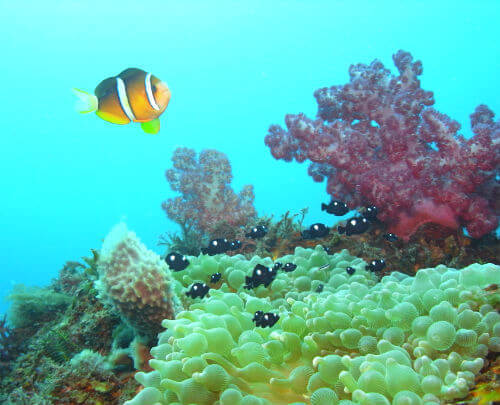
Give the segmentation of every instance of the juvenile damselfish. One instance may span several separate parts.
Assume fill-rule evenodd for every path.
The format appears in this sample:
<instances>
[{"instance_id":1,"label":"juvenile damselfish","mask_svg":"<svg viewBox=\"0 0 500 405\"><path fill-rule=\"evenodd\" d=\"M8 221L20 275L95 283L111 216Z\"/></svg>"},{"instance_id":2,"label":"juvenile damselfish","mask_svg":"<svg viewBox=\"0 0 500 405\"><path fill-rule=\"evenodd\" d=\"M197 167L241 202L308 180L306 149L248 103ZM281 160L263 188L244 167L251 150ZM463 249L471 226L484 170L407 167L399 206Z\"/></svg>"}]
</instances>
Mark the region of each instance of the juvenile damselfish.
<instances>
[{"instance_id":1,"label":"juvenile damselfish","mask_svg":"<svg viewBox=\"0 0 500 405\"><path fill-rule=\"evenodd\" d=\"M210 255L211 256L215 256L213 255L224 253L231 249L231 245L230 244L226 238L218 238L210 241L207 248L202 248L201 251L204 254Z\"/></svg>"},{"instance_id":2,"label":"juvenile damselfish","mask_svg":"<svg viewBox=\"0 0 500 405\"><path fill-rule=\"evenodd\" d=\"M245 289L252 289L257 287L262 284L267 288L272 282L276 277L278 269L273 266L272 268L264 266L260 264L257 264L254 269L251 276L246 276L245 279L246 282L244 286Z\"/></svg>"},{"instance_id":3,"label":"juvenile damselfish","mask_svg":"<svg viewBox=\"0 0 500 405\"><path fill-rule=\"evenodd\" d=\"M371 261L370 262L370 263L365 266L365 270L373 272L379 272L383 270L385 268L386 264L385 260L383 259L375 259Z\"/></svg>"},{"instance_id":4,"label":"juvenile damselfish","mask_svg":"<svg viewBox=\"0 0 500 405\"><path fill-rule=\"evenodd\" d=\"M260 311L256 311L252 320L255 324L258 327L262 327L262 328L274 326L279 319L281 317L277 314L271 313L270 312L264 313L265 312L258 310Z\"/></svg>"},{"instance_id":5,"label":"juvenile damselfish","mask_svg":"<svg viewBox=\"0 0 500 405\"><path fill-rule=\"evenodd\" d=\"M348 236L357 234L361 234L368 230L370 224L368 220L364 217L353 217L347 221L346 226L338 226L338 230L339 234L344 234Z\"/></svg>"},{"instance_id":6,"label":"juvenile damselfish","mask_svg":"<svg viewBox=\"0 0 500 405\"><path fill-rule=\"evenodd\" d=\"M307 230L302 231L301 235L303 239L311 239L324 237L328 235L329 233L329 229L324 224L320 223L316 223L311 225L309 229Z\"/></svg>"},{"instance_id":7,"label":"juvenile damselfish","mask_svg":"<svg viewBox=\"0 0 500 405\"><path fill-rule=\"evenodd\" d=\"M192 284L190 288L185 294L189 297L189 296L194 299L198 297L200 298L204 298L207 293L208 293L210 289L207 284L198 282L197 282L193 284Z\"/></svg>"},{"instance_id":8,"label":"juvenile damselfish","mask_svg":"<svg viewBox=\"0 0 500 405\"><path fill-rule=\"evenodd\" d=\"M263 237L267 234L268 230L268 228L264 225L258 225L254 227L248 232L244 235L248 238L254 239L258 239Z\"/></svg>"},{"instance_id":9,"label":"juvenile damselfish","mask_svg":"<svg viewBox=\"0 0 500 405\"><path fill-rule=\"evenodd\" d=\"M337 200L333 200L328 204L322 203L321 206L321 210L334 215L338 216L342 216L346 214L349 210L347 204L341 201Z\"/></svg>"},{"instance_id":10,"label":"juvenile damselfish","mask_svg":"<svg viewBox=\"0 0 500 405\"><path fill-rule=\"evenodd\" d=\"M291 263L286 263L282 268L282 270L286 272L290 272L294 271L297 267L297 265L293 263L289 262Z\"/></svg>"},{"instance_id":11,"label":"juvenile damselfish","mask_svg":"<svg viewBox=\"0 0 500 405\"><path fill-rule=\"evenodd\" d=\"M187 256L174 252L170 252L172 253L167 254L165 258L165 260L170 269L174 271L181 271L185 269L189 266L189 262L186 257Z\"/></svg>"},{"instance_id":12,"label":"juvenile damselfish","mask_svg":"<svg viewBox=\"0 0 500 405\"><path fill-rule=\"evenodd\" d=\"M160 129L159 117L165 110L171 98L171 93L166 83L150 73L137 68L128 68L116 76L110 77L100 82L94 91L95 95L90 94L78 89L73 89L79 100L77 107L78 111L82 113L96 112L99 117L106 121L121 125L135 122L140 123L144 132L151 134L157 134Z\"/></svg>"}]
</instances>

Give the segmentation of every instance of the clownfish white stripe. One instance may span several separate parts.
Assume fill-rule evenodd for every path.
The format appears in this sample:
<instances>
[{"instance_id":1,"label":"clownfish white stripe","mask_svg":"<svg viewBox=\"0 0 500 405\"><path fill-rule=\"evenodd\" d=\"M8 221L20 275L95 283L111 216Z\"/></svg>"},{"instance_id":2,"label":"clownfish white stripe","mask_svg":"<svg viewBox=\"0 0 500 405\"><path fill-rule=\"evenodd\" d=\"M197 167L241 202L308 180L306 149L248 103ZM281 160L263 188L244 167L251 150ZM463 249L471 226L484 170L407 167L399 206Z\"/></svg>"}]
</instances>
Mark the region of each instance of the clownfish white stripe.
<instances>
[{"instance_id":1,"label":"clownfish white stripe","mask_svg":"<svg viewBox=\"0 0 500 405\"><path fill-rule=\"evenodd\" d=\"M125 114L126 114L130 121L135 121L135 117L131 108L129 102L128 98L124 81L119 77L116 77L117 83L117 91L120 104Z\"/></svg>"},{"instance_id":2,"label":"clownfish white stripe","mask_svg":"<svg viewBox=\"0 0 500 405\"><path fill-rule=\"evenodd\" d=\"M145 78L145 87L148 100L151 106L156 110L160 110L160 108L157 104L152 91L151 74L152 73L147 73L147 74Z\"/></svg>"}]
</instances>

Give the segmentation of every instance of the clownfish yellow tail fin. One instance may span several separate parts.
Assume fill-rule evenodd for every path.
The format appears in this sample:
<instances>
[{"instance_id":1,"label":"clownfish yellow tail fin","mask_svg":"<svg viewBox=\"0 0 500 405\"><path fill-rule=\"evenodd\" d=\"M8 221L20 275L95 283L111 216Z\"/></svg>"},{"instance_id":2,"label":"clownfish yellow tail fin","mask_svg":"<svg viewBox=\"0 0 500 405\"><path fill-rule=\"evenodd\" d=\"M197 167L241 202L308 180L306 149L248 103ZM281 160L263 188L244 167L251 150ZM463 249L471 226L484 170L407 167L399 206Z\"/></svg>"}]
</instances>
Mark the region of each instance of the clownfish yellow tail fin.
<instances>
[{"instance_id":1,"label":"clownfish yellow tail fin","mask_svg":"<svg viewBox=\"0 0 500 405\"><path fill-rule=\"evenodd\" d=\"M75 109L79 112L83 114L93 112L98 109L98 100L96 96L75 88L72 89L77 98L77 100L75 105Z\"/></svg>"}]
</instances>

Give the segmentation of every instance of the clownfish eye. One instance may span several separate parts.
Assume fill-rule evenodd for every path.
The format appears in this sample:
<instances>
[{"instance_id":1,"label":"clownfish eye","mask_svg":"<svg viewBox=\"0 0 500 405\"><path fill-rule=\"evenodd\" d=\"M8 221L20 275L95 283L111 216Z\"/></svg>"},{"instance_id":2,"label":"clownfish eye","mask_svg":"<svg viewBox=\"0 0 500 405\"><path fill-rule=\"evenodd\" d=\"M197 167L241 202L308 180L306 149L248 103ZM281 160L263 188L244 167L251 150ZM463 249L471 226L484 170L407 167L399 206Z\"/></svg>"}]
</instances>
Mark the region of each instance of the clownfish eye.
<instances>
[{"instance_id":1,"label":"clownfish eye","mask_svg":"<svg viewBox=\"0 0 500 405\"><path fill-rule=\"evenodd\" d=\"M157 91L157 89L156 85L153 84L152 87L152 91L155 92Z\"/></svg>"}]
</instances>

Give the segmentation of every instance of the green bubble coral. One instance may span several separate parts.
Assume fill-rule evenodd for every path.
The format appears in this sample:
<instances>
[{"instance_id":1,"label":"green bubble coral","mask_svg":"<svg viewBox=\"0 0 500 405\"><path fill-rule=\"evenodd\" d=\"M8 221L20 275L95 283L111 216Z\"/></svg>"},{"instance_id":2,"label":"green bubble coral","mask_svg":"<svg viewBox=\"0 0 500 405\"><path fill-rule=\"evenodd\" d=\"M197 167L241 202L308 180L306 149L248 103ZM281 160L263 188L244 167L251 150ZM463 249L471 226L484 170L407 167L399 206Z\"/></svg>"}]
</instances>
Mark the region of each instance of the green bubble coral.
<instances>
[{"instance_id":1,"label":"green bubble coral","mask_svg":"<svg viewBox=\"0 0 500 405\"><path fill-rule=\"evenodd\" d=\"M359 350L361 354L375 353L377 348L377 344L378 340L375 337L371 336L362 336L358 342Z\"/></svg>"},{"instance_id":2,"label":"green bubble coral","mask_svg":"<svg viewBox=\"0 0 500 405\"><path fill-rule=\"evenodd\" d=\"M386 329L383 333L382 337L390 342L395 345L400 346L402 345L405 339L405 335L402 329L398 327L391 327Z\"/></svg>"},{"instance_id":3,"label":"green bubble coral","mask_svg":"<svg viewBox=\"0 0 500 405\"><path fill-rule=\"evenodd\" d=\"M392 403L392 405L421 405L424 403L423 402L420 396L411 391L399 391L394 397Z\"/></svg>"},{"instance_id":4,"label":"green bubble coral","mask_svg":"<svg viewBox=\"0 0 500 405\"><path fill-rule=\"evenodd\" d=\"M437 305L433 306L429 313L430 317L435 321L446 321L452 324L456 323L457 316L457 312L455 308L447 301L443 301Z\"/></svg>"},{"instance_id":5,"label":"green bubble coral","mask_svg":"<svg viewBox=\"0 0 500 405\"><path fill-rule=\"evenodd\" d=\"M406 330L410 330L413 321L419 314L417 309L412 303L406 302L396 304L393 308L386 311L386 317L391 320L395 324L397 324L399 329Z\"/></svg>"},{"instance_id":6,"label":"green bubble coral","mask_svg":"<svg viewBox=\"0 0 500 405\"><path fill-rule=\"evenodd\" d=\"M488 352L500 350L500 319L486 297L485 283L495 279L500 284L500 267L492 265L472 265L459 271L442 266L418 271L415 278L395 272L379 281L375 275L364 270L364 262L344 251L329 256L320 245L312 249L297 248L293 254L276 260L298 264L294 273L279 272L269 288L243 289L244 277L251 275L256 264L273 265L270 259L256 256L249 260L239 255L230 257L225 255L189 257L191 265L182 271L169 274L175 294L183 295L192 280L206 281L212 272L221 272L222 281L219 289L211 289L207 297L195 300L181 298L185 309L177 314L175 320L164 320L162 325L167 329L159 335L158 346L152 349L151 373L138 373L136 378L145 388L127 405L289 405L371 405L384 404L433 405L465 397L471 388ZM279 321L272 327L256 327L252 319L258 310L279 315ZM348 278L344 269L348 266L356 267L356 273ZM315 292L318 279L325 285L322 292Z\"/></svg>"},{"instance_id":7,"label":"green bubble coral","mask_svg":"<svg viewBox=\"0 0 500 405\"><path fill-rule=\"evenodd\" d=\"M456 335L456 331L453 325L446 321L439 321L432 324L428 329L426 334L427 340L432 347L437 350L445 350L451 347L454 342Z\"/></svg>"},{"instance_id":8,"label":"green bubble coral","mask_svg":"<svg viewBox=\"0 0 500 405\"><path fill-rule=\"evenodd\" d=\"M192 376L195 381L205 386L208 390L216 392L219 391L224 391L228 385L231 378L222 366L216 364L212 364L205 367L201 373L193 373Z\"/></svg>"},{"instance_id":9,"label":"green bubble coral","mask_svg":"<svg viewBox=\"0 0 500 405\"><path fill-rule=\"evenodd\" d=\"M311 405L337 405L339 402L338 398L336 394L332 389L324 387L317 390L312 393L311 398Z\"/></svg>"}]
</instances>

